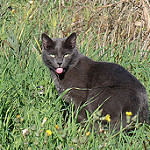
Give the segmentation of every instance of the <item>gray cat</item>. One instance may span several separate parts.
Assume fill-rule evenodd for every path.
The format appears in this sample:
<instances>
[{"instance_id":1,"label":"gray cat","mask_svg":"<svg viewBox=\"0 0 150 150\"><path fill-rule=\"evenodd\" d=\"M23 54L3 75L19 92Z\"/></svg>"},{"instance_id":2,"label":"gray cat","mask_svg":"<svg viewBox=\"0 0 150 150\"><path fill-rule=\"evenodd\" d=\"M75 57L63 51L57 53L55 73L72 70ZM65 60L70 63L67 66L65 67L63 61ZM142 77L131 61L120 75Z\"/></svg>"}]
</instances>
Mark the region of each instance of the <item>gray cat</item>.
<instances>
[{"instance_id":1,"label":"gray cat","mask_svg":"<svg viewBox=\"0 0 150 150\"><path fill-rule=\"evenodd\" d=\"M105 62L98 62L94 61L87 57L79 53L76 47L76 34L72 33L69 37L65 38L61 38L53 39L43 33L42 36L42 45L43 43L42 57L45 64L50 70L51 75L53 79L58 92L60 94L65 90L69 88L73 88L68 93L65 100L68 104L72 100L75 105L75 109L84 104L87 103L87 105L81 109L78 115L78 122L83 121L86 117L86 111L87 109L90 113L94 112L102 104L101 109L103 108L102 114L105 115L109 114L111 119L111 124L114 125L121 122L122 117L122 123L124 128L126 125L126 112L132 112L132 116L139 114L139 121L148 123L148 112L149 114L148 105L148 100L145 88L136 78L125 69L121 66L117 64Z\"/></svg>"}]
</instances>

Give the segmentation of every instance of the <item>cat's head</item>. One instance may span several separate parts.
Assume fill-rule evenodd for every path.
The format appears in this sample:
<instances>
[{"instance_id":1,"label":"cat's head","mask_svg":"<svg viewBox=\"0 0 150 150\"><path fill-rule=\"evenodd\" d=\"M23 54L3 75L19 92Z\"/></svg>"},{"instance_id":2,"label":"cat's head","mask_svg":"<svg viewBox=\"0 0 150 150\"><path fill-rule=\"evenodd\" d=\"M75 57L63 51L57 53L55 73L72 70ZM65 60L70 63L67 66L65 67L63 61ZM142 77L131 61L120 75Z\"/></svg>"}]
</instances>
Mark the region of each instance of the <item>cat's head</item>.
<instances>
[{"instance_id":1,"label":"cat's head","mask_svg":"<svg viewBox=\"0 0 150 150\"><path fill-rule=\"evenodd\" d=\"M76 48L76 34L74 33L72 33L69 37L65 38L61 38L53 39L49 37L49 36L44 33L42 35L42 47L43 45L42 52L42 57L45 64L49 69L54 71L58 74L61 74L65 72L69 69L70 66L74 65L74 64L77 60L78 56L78 52Z\"/></svg>"}]
</instances>

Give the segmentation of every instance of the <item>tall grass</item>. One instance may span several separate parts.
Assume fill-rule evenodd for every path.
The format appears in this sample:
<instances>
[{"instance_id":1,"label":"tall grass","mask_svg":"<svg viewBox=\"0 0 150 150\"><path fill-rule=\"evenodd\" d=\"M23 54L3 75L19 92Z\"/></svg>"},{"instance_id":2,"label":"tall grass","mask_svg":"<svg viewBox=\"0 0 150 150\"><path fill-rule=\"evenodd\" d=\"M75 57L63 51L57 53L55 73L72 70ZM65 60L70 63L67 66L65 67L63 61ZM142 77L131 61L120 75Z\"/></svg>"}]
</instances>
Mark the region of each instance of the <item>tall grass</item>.
<instances>
[{"instance_id":1,"label":"tall grass","mask_svg":"<svg viewBox=\"0 0 150 150\"><path fill-rule=\"evenodd\" d=\"M114 62L120 64L126 68L142 82L147 89L148 97L150 97L150 68L149 33L144 19L144 14L142 4L140 0L134 2L130 1L127 2L123 1L119 2L111 1L77 1L69 0L65 1L61 0L51 1L35 1L32 5L27 1L2 1L0 3L0 60L0 136L0 149L77 149L150 149L150 126L144 124L136 130L132 131L132 135L122 132L116 134L107 130L97 131L93 131L85 128L81 124L77 124L73 114L73 105L67 106L58 97L53 81L51 79L49 71L43 64L41 57L41 42L40 37L42 32L46 32L52 37L63 37L68 35L72 32L77 32L78 36L77 42L77 46L81 52L94 60ZM63 120L62 108L69 110L70 114L67 123ZM52 131L51 135L46 133L47 129ZM21 133L25 129L29 130L25 133ZM44 117L46 122L42 124Z\"/></svg>"}]
</instances>

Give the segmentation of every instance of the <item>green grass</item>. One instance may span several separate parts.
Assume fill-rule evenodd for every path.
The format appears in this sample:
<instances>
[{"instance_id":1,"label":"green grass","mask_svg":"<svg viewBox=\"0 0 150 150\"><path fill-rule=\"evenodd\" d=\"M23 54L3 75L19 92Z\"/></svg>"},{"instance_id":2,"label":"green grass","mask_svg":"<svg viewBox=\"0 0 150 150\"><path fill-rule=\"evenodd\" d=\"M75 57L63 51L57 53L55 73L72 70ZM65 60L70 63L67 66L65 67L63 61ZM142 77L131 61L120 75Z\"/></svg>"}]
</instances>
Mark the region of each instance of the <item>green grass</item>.
<instances>
[{"instance_id":1,"label":"green grass","mask_svg":"<svg viewBox=\"0 0 150 150\"><path fill-rule=\"evenodd\" d=\"M146 27L141 28L139 27L136 28L136 38L131 31L127 31L125 27L127 20L118 25L118 30L115 28L110 30L109 25L111 26L111 13L115 18L116 9L108 7L102 10L97 8L106 5L104 1L99 2L91 1L88 3L69 0L66 2L59 0L52 2L37 1L32 5L27 1L0 1L1 6L0 11L1 14L0 19L0 107L0 149L72 149L119 149L150 149L150 126L144 124L133 132L131 136L123 132L116 133L105 131L101 133L98 131L93 131L85 128L81 124L77 124L73 114L73 104L67 107L58 95L48 69L44 65L41 58L41 42L40 37L42 32L46 32L52 37L63 37L73 32L77 32L78 36L77 42L77 46L81 52L94 60L114 62L123 66L139 79L147 89L148 97L150 97L150 55L147 47L143 40L146 34ZM133 3L126 3L128 11L121 12L121 8L119 11L122 21L129 13L131 18L128 21L131 26L137 12L133 13L131 8L135 9ZM69 110L70 114L67 124L65 123L62 114L62 106ZM22 130L26 129L30 130L28 135L23 136ZM46 131L51 130L53 135L47 136ZM10 5L15 10L15 14L8 8ZM41 124L45 116L47 119L44 125ZM59 125L59 129L55 129L55 125ZM89 130L90 136L85 135ZM97 11L102 13L102 15L98 15ZM44 93L40 93L44 87ZM131 37L126 35L132 35L132 39Z\"/></svg>"}]
</instances>

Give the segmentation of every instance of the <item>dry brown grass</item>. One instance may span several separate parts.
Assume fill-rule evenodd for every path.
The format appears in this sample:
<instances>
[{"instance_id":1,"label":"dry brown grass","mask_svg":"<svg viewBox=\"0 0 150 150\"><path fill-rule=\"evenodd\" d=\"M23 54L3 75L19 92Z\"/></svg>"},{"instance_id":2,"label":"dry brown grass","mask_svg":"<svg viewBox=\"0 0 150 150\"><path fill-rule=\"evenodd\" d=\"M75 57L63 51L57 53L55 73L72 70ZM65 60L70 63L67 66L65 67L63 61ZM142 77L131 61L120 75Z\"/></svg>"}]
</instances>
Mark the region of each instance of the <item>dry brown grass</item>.
<instances>
[{"instance_id":1,"label":"dry brown grass","mask_svg":"<svg viewBox=\"0 0 150 150\"><path fill-rule=\"evenodd\" d=\"M100 0L86 0L78 1L74 0L71 5L67 9L70 14L64 17L71 20L71 24L69 23L64 25L64 19L61 20L59 24L59 28L62 28L62 34L65 36L69 34L73 31L75 31L80 34L84 33L85 37L81 41L81 48L84 44L84 40L88 36L89 41L87 44L90 46L91 41L95 41L93 49L95 50L101 48L106 48L103 52L106 50L109 45L113 45L113 47L117 47L118 43L122 45L127 46L134 41L135 47L135 52L137 48L142 52L150 48L150 26L149 28L150 22L150 6L148 0L138 0L134 1L130 0L122 0L116 2L113 0L111 2L103 0L99 1ZM64 1L61 2L59 7L60 11L67 8ZM147 58L148 53L146 53L145 58Z\"/></svg>"}]
</instances>

